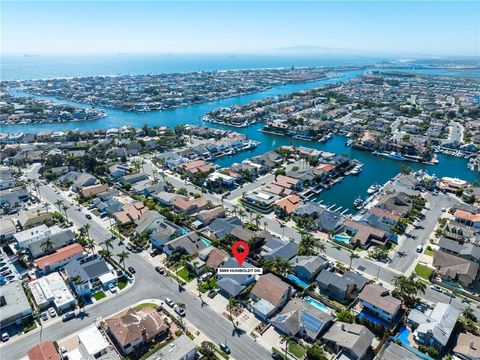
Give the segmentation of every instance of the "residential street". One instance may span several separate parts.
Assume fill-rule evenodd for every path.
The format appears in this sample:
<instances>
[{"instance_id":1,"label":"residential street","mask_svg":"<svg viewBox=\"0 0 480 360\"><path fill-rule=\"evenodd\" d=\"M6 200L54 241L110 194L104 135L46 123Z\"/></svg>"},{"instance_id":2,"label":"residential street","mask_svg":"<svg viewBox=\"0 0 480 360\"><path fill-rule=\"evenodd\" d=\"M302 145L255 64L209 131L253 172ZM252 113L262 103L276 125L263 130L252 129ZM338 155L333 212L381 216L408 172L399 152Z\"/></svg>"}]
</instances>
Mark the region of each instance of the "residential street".
<instances>
[{"instance_id":1,"label":"residential street","mask_svg":"<svg viewBox=\"0 0 480 360\"><path fill-rule=\"evenodd\" d=\"M17 359L25 355L26 351L41 341L61 339L91 324L98 317L105 318L136 302L151 298L163 299L170 296L174 301L186 304L187 319L216 343L227 341L234 357L239 360L262 359L270 359L270 352L258 344L245 334L235 332L233 324L220 315L207 307L201 307L201 301L186 291L180 291L176 282L155 272L154 265L149 262L140 254L131 253L126 262L126 266L132 266L136 269L135 282L130 289L101 303L86 308L86 312L82 318L77 318L65 323L55 323L42 329L37 329L26 335L10 341L0 346L1 360L12 360ZM68 219L79 227L87 223L90 224L90 236L99 243L110 237L110 233L94 220L88 220L83 212L78 211L72 206L67 211ZM45 185L40 187L41 196L52 204L61 197L50 187ZM123 248L116 243L113 252L118 254ZM68 203L67 199L63 198L64 202ZM212 322L216 326L211 326Z\"/></svg>"}]
</instances>

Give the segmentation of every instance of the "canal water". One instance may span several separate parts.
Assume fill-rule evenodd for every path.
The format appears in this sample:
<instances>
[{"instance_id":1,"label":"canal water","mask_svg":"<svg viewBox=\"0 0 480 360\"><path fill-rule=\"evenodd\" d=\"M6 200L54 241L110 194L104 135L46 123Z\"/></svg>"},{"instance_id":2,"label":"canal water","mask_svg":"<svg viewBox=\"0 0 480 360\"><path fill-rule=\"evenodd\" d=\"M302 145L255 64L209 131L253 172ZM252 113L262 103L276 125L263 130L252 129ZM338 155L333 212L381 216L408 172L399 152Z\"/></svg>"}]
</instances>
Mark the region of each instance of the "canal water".
<instances>
[{"instance_id":1,"label":"canal water","mask_svg":"<svg viewBox=\"0 0 480 360\"><path fill-rule=\"evenodd\" d=\"M172 127L181 124L189 124L200 125L215 128L229 129L246 135L250 139L262 142L256 149L220 158L215 162L222 167L226 167L250 157L258 155L284 145L304 146L345 155L360 160L364 165L362 172L357 176L346 176L341 183L337 183L329 190L322 192L318 197L326 203L335 204L353 212L353 200L359 196L366 196L366 190L374 183L383 184L399 172L402 165L407 164L415 169L422 169L438 176L445 176L458 177L468 181L480 180L479 173L468 170L466 159L439 155L439 165L429 165L407 162L402 162L374 156L370 153L346 146L347 138L340 136L335 136L325 143L307 141L260 132L264 124L257 124L242 128L233 128L211 123L203 122L202 117L205 113L219 107L227 107L236 104L246 104L252 101L314 87L341 82L359 76L364 70L342 72L342 77L300 84L292 84L277 86L262 92L168 110L140 113L123 111L103 108L109 113L107 117L93 121L1 126L1 133L52 131L105 129L125 125L140 127L146 124L153 126L168 126ZM61 102L81 107L90 107L86 105L60 100ZM42 98L57 100L53 98L38 96ZM22 93L13 93L18 95Z\"/></svg>"}]
</instances>

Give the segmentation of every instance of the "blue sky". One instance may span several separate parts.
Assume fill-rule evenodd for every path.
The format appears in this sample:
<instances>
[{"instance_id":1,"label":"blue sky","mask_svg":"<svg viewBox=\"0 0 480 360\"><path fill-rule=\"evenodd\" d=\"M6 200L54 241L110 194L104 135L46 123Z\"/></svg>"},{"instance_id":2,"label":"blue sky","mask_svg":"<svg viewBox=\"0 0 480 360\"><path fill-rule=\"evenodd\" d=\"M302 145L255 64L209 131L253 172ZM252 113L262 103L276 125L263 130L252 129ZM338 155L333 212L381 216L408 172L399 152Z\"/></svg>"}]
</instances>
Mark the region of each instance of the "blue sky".
<instances>
[{"instance_id":1,"label":"blue sky","mask_svg":"<svg viewBox=\"0 0 480 360\"><path fill-rule=\"evenodd\" d=\"M479 55L480 39L480 1L457 2L437 1L418 2L414 1L381 1L289 2L285 1L245 2L236 1L220 2L183 1L173 2L148 1L144 2L110 1L96 2L92 1L80 2L68 1L46 2L2 1L1 22L1 48L3 53L154 53L177 52L196 53L223 52L227 53L260 52L278 48L294 46L314 46L351 49L369 52L386 53L456 55Z\"/></svg>"}]
</instances>

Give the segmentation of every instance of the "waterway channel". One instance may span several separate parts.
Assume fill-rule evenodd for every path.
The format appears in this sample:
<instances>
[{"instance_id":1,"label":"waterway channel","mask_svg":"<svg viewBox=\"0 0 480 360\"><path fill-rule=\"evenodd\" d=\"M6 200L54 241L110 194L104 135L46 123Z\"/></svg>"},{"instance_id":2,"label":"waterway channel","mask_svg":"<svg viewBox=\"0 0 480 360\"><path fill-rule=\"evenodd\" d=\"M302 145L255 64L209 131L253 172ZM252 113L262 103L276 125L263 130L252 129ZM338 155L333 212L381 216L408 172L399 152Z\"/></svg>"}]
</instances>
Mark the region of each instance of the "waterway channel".
<instances>
[{"instance_id":1,"label":"waterway channel","mask_svg":"<svg viewBox=\"0 0 480 360\"><path fill-rule=\"evenodd\" d=\"M260 132L264 124L257 124L242 128L233 128L202 121L202 116L207 112L218 107L227 107L236 104L244 104L269 97L290 93L298 90L342 82L358 76L366 70L344 71L341 77L300 84L291 84L273 87L265 91L241 96L168 110L139 113L103 108L108 113L107 117L97 120L85 122L74 122L16 125L2 126L0 131L9 133L20 132L28 132L32 133L43 131L88 130L117 127L124 125L140 127L146 124L153 126L168 126L173 127L180 124L191 124L232 130L245 134L248 138L261 142L260 146L253 150L220 158L215 162L222 167L226 167L250 157L264 153L283 145L305 146L338 154L345 154L360 161L364 164L362 172L357 176L348 176L329 190L322 192L318 197L326 203L335 204L353 212L352 204L354 199L360 195L365 196L369 186L374 183L383 184L399 172L402 165L407 164L415 169L422 169L438 176L445 176L458 177L468 181L480 180L479 173L468 170L466 159L447 156L439 154L439 164L433 165L397 161L375 156L370 153L346 146L347 138L340 136L335 136L325 143L307 141ZM50 99L81 107L89 107L88 105L70 102L47 97L37 97ZM24 95L18 92L14 95Z\"/></svg>"}]
</instances>

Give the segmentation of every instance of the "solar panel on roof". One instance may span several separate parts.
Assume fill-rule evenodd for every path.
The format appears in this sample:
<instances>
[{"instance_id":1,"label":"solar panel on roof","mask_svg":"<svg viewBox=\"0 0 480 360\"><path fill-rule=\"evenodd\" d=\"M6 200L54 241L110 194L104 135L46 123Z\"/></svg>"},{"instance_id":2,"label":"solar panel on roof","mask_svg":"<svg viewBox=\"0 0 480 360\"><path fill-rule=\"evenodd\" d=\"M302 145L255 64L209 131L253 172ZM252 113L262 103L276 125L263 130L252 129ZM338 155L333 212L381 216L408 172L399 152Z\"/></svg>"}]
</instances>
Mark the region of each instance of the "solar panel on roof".
<instances>
[{"instance_id":1,"label":"solar panel on roof","mask_svg":"<svg viewBox=\"0 0 480 360\"><path fill-rule=\"evenodd\" d=\"M304 311L301 316L301 319L304 324L305 327L313 332L318 332L320 329L322 325L322 321L315 317L309 313Z\"/></svg>"}]
</instances>

